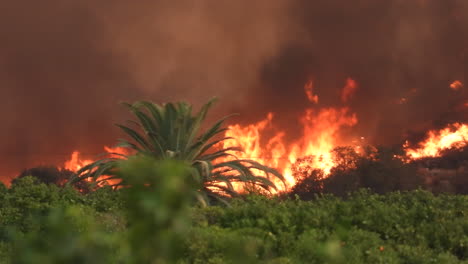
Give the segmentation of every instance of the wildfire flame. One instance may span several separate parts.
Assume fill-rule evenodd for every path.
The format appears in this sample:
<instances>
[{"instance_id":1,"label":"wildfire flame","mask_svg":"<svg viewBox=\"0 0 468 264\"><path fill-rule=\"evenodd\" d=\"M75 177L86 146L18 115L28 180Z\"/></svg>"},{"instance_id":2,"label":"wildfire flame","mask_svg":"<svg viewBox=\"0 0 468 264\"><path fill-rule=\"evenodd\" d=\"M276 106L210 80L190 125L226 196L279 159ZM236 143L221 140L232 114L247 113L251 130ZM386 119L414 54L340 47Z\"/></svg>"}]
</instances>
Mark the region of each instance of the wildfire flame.
<instances>
[{"instance_id":1,"label":"wildfire flame","mask_svg":"<svg viewBox=\"0 0 468 264\"><path fill-rule=\"evenodd\" d=\"M243 149L243 152L235 154L242 159L252 159L272 168L276 168L285 177L286 183L286 190L295 185L296 181L292 172L292 167L298 159L308 157L308 163L302 165L312 167L323 170L325 176L329 174L331 169L335 166L331 151L340 143L340 137L339 133L342 127L353 126L358 122L356 115L350 112L347 107L339 108L307 109L304 114L299 120L302 125L302 136L291 142L284 141L285 132L276 130L273 121L273 113L269 113L266 118L255 124L244 126L237 124L229 126L225 136L234 138L236 140L226 141L223 146L225 148L239 146ZM344 89L344 98L348 99L352 92L356 89L357 85L352 79L348 79L347 84ZM312 83L310 80L305 86L306 94L311 102L318 103L318 95L312 96ZM280 189L282 184L276 184ZM269 137L266 135L274 135Z\"/></svg>"},{"instance_id":2,"label":"wildfire flame","mask_svg":"<svg viewBox=\"0 0 468 264\"><path fill-rule=\"evenodd\" d=\"M318 107L319 97L314 92L313 80L309 80L304 86L305 94L314 107L306 109L303 114L298 120L302 126L302 136L293 140L285 140L286 133L274 125L275 113L268 113L266 118L253 124L246 125L234 124L229 126L224 135L235 139L222 142L222 148L239 147L244 151L234 153L239 159L250 159L278 170L285 177L285 185L273 178L280 191L286 191L295 185L297 180L293 174L293 170L297 171L315 169L323 170L323 177L327 177L330 173L332 168L336 166L332 151L339 145L349 145L342 138L340 133L343 127L351 127L357 124L358 120L356 114L352 113L348 107L334 107L322 108ZM428 132L427 139L414 148L410 148L408 144L405 144L406 157L413 160L428 157L439 157L445 149L465 147L468 136L468 124L455 123L439 131L433 130ZM87 159L81 159L79 151L73 151L70 160L64 163L64 168L74 171L78 170L94 161ZM341 101L344 103L350 100L358 87L358 83L349 77L341 91ZM119 157L119 154L129 154L125 148L115 148L103 147L111 157ZM455 81L450 87L455 90L461 89L461 82ZM399 103L405 103L407 98L402 98ZM243 186L234 184L237 190ZM266 176L258 171L258 176ZM412 94L417 90L411 90Z\"/></svg>"},{"instance_id":3,"label":"wildfire flame","mask_svg":"<svg viewBox=\"0 0 468 264\"><path fill-rule=\"evenodd\" d=\"M92 163L93 161L94 160L82 159L80 157L80 153L79 151L75 151L71 154L71 158L65 162L64 167L66 169L75 172L88 165Z\"/></svg>"},{"instance_id":4,"label":"wildfire flame","mask_svg":"<svg viewBox=\"0 0 468 264\"><path fill-rule=\"evenodd\" d=\"M458 80L456 80L450 84L450 88L455 91L456 91L460 90L463 86L462 82Z\"/></svg>"},{"instance_id":5,"label":"wildfire flame","mask_svg":"<svg viewBox=\"0 0 468 264\"><path fill-rule=\"evenodd\" d=\"M94 162L94 160L86 159L80 157L80 151L73 151L71 155L70 159L65 162L63 168L71 171L76 172L88 165ZM104 150L109 154L108 157L120 158L120 155L126 155L130 154L128 150L124 148L120 147L116 147L112 148L110 147L104 146ZM104 185L106 184L113 185L119 182L119 180L113 179L106 179L110 176L105 175L101 175L97 180L98 182L102 181L99 185ZM90 181L92 179L86 179Z\"/></svg>"},{"instance_id":6,"label":"wildfire flame","mask_svg":"<svg viewBox=\"0 0 468 264\"><path fill-rule=\"evenodd\" d=\"M406 155L413 159L419 159L427 157L440 157L443 151L454 148L461 148L467 145L468 133L468 125L459 123L455 123L450 125L445 128L438 131L434 130L429 131L428 134L427 139L420 143L417 148L409 148L407 143L405 144L406 150Z\"/></svg>"},{"instance_id":7,"label":"wildfire flame","mask_svg":"<svg viewBox=\"0 0 468 264\"><path fill-rule=\"evenodd\" d=\"M311 102L317 104L319 99L318 96L319 95L314 95L313 90L313 82L314 81L310 80L304 85L304 89L308 99Z\"/></svg>"}]
</instances>

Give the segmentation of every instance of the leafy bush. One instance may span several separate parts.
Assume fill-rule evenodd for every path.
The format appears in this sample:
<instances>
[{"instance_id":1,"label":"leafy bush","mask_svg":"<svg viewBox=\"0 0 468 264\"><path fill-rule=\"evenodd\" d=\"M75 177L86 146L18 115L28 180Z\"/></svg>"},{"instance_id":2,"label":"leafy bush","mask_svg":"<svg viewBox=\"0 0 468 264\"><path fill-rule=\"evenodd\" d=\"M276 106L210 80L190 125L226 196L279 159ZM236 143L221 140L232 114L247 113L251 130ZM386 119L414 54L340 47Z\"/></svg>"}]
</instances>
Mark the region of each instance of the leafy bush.
<instances>
[{"instance_id":1,"label":"leafy bush","mask_svg":"<svg viewBox=\"0 0 468 264\"><path fill-rule=\"evenodd\" d=\"M132 263L174 263L182 257L181 247L183 239L189 228L189 205L194 201L193 197L197 196L196 183L191 174L191 169L183 163L171 160L155 163L153 159L147 158L132 158L128 161L121 164L119 170L124 184L132 186L124 191L124 197L129 224L128 231L128 239L131 251Z\"/></svg>"},{"instance_id":2,"label":"leafy bush","mask_svg":"<svg viewBox=\"0 0 468 264\"><path fill-rule=\"evenodd\" d=\"M13 239L14 245L12 263L24 264L41 263L114 263L121 257L118 253L119 243L118 237L109 233L104 230L89 211L79 207L73 206L64 208L62 207L51 209L48 214L39 217L35 220L41 229L35 232L30 232L23 235L17 234Z\"/></svg>"},{"instance_id":3,"label":"leafy bush","mask_svg":"<svg viewBox=\"0 0 468 264\"><path fill-rule=\"evenodd\" d=\"M1 182L0 183L0 198L4 197L3 196L7 191L8 190L6 186Z\"/></svg>"},{"instance_id":4,"label":"leafy bush","mask_svg":"<svg viewBox=\"0 0 468 264\"><path fill-rule=\"evenodd\" d=\"M15 180L10 187L10 188L0 192L0 201L2 205L0 208L0 232L6 228L12 226L16 229L22 232L29 232L33 230L38 230L37 217L40 217L48 213L50 209L59 207L76 206L86 207L90 210L98 212L108 212L112 210L113 214L118 216L121 208L122 201L118 192L109 190L105 188L99 189L86 195L79 192L74 188L70 186L59 187L53 184L48 185L40 182L36 177L27 176Z\"/></svg>"},{"instance_id":5,"label":"leafy bush","mask_svg":"<svg viewBox=\"0 0 468 264\"><path fill-rule=\"evenodd\" d=\"M421 262L443 259L451 259L457 263L461 260L468 260L467 252L468 248L467 238L468 230L468 198L464 196L443 195L436 197L428 192L422 190L405 193L390 193L386 195L371 194L367 191L360 191L343 200L330 196L319 197L311 202L292 200L279 201L274 199L258 198L240 202L234 202L232 207L222 209L212 208L200 209L203 215L196 215L195 220L200 225L226 229L257 228L273 235L275 239L265 238L265 244L271 244L277 256L288 257L296 263L321 263L325 262L348 263L407 263L408 253L404 248L413 248L423 254L419 258ZM417 258L414 253L410 258Z\"/></svg>"},{"instance_id":6,"label":"leafy bush","mask_svg":"<svg viewBox=\"0 0 468 264\"><path fill-rule=\"evenodd\" d=\"M88 205L92 207L99 212L114 212L117 210L122 210L123 206L122 190L115 190L110 186L104 186L93 191L84 196L85 202Z\"/></svg>"},{"instance_id":7,"label":"leafy bush","mask_svg":"<svg viewBox=\"0 0 468 264\"><path fill-rule=\"evenodd\" d=\"M159 162L143 159L131 159L119 168L127 188L118 191L107 189L88 194L82 194L70 187L61 189L54 185L46 185L31 177L21 178L0 196L2 201L0 224L0 262L25 263L266 263L468 263L468 197L461 195L435 195L426 191L391 192L383 195L373 193L369 190L361 189L342 198L328 194L316 194L312 201L303 201L298 199L272 198L254 195L232 200L229 206L200 207L194 202L197 192L188 166L174 161Z\"/></svg>"},{"instance_id":8,"label":"leafy bush","mask_svg":"<svg viewBox=\"0 0 468 264\"><path fill-rule=\"evenodd\" d=\"M59 188L54 185L47 185L43 183L39 183L37 179L29 176L18 179L12 184L10 189L3 195L1 211L0 212L0 226L4 227L6 226L15 225L21 230L26 232L37 228L37 225L34 220L34 215L38 215L42 214L56 204L60 202L59 195Z\"/></svg>"}]
</instances>

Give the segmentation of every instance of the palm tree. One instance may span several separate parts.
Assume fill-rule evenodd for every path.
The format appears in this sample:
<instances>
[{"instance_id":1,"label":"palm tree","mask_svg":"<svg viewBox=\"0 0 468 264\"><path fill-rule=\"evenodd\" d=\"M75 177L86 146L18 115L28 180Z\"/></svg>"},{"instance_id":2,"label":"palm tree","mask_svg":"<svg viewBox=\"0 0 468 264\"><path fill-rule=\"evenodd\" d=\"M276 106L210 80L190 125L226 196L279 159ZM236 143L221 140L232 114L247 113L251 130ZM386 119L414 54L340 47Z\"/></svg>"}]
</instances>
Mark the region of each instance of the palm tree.
<instances>
[{"instance_id":1,"label":"palm tree","mask_svg":"<svg viewBox=\"0 0 468 264\"><path fill-rule=\"evenodd\" d=\"M222 135L228 129L223 127L223 123L229 116L222 118L207 130L200 131L208 111L214 103L215 98L202 106L198 114L192 115L192 106L185 102L171 103L160 105L146 101L139 101L132 104L123 103L137 119L129 121L135 128L128 126L116 124L132 140L121 139L117 146L126 148L136 155L150 156L156 160L173 159L184 161L190 165L193 170L193 175L199 184L199 192L203 197L204 201L214 198L222 200L223 197L240 195L233 185L238 184L242 185L244 189L270 191L277 188L270 178L275 177L283 181L283 176L275 170L252 160L244 159L238 159L233 153L242 149L236 148L222 148L222 141L233 139ZM90 177L97 181L101 175L110 175L109 179L118 178L118 162L122 159L126 159L128 155L112 153L118 156L104 158L85 167L78 172L80 176L78 180ZM257 174L262 171L262 176Z\"/></svg>"}]
</instances>

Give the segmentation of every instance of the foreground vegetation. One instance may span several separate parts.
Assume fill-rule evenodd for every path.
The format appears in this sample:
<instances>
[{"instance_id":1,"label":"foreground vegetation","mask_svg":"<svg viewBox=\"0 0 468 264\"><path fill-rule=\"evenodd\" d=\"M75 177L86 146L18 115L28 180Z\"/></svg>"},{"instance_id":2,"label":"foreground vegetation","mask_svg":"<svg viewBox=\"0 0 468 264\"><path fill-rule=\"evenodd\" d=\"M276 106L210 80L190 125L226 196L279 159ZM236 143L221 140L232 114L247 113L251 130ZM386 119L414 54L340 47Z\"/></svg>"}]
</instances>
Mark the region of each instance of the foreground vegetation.
<instances>
[{"instance_id":1,"label":"foreground vegetation","mask_svg":"<svg viewBox=\"0 0 468 264\"><path fill-rule=\"evenodd\" d=\"M190 169L185 164L172 161L155 162L147 159L130 160L119 166L120 176L133 187L115 191L109 188L102 188L87 194L81 194L70 186L60 187L50 184L39 183L35 177L25 177L18 179L10 188L0 187L0 263L7 263L468 263L468 197L463 195L435 195L421 190L400 193L396 192L380 195L361 190L343 198L327 195L320 195L308 202L293 198L269 198L251 195L231 200L230 206L220 205L201 207L196 201L196 184L191 180Z\"/></svg>"}]
</instances>

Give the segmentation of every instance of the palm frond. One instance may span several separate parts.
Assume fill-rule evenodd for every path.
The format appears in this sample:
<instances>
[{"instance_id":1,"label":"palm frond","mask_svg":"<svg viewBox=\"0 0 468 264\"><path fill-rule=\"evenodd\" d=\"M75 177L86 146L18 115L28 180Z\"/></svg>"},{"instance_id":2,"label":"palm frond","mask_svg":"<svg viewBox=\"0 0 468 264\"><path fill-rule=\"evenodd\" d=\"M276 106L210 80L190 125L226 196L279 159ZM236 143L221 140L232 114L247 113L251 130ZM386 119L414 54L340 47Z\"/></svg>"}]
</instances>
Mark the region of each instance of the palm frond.
<instances>
[{"instance_id":1,"label":"palm frond","mask_svg":"<svg viewBox=\"0 0 468 264\"><path fill-rule=\"evenodd\" d=\"M115 125L118 126L120 128L128 135L134 140L142 147L143 147L145 151L151 152L153 150L145 139L144 137L134 130L126 126L118 124Z\"/></svg>"},{"instance_id":2,"label":"palm frond","mask_svg":"<svg viewBox=\"0 0 468 264\"><path fill-rule=\"evenodd\" d=\"M184 152L187 152L189 147L194 146L193 142L194 140L197 136L202 123L205 119L208 111L213 105L217 100L216 98L212 98L209 102L202 106L200 110L195 116L191 125L191 129L187 137L187 140L186 149L184 149Z\"/></svg>"},{"instance_id":3,"label":"palm frond","mask_svg":"<svg viewBox=\"0 0 468 264\"><path fill-rule=\"evenodd\" d=\"M271 178L275 177L284 182L283 176L275 170L252 160L240 159L233 153L241 151L239 147L222 147L222 143L233 138L220 135L228 131L223 125L225 121L233 115L225 116L203 131L201 129L209 111L216 101L215 97L203 105L196 114L192 114L192 106L186 102L168 103L160 105L146 101L138 101L132 104L122 103L133 115L135 119L129 121L129 125L115 124L127 135L128 139L120 139L116 146L129 149L137 155L154 157L156 161L168 158L182 160L193 166L192 175L195 181L200 184L200 194L198 200L208 201L208 198L223 201L228 197L232 197L240 195L233 184L238 183L248 186L254 186L269 191L277 188ZM108 157L97 161L81 169L78 173L76 180L91 178L97 181L118 179L118 160L127 159L127 155L116 153L107 153ZM102 175L108 175L110 178L98 178ZM260 171L266 175L257 175Z\"/></svg>"}]
</instances>

